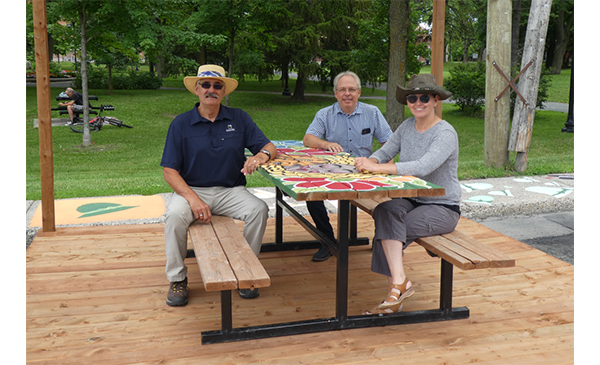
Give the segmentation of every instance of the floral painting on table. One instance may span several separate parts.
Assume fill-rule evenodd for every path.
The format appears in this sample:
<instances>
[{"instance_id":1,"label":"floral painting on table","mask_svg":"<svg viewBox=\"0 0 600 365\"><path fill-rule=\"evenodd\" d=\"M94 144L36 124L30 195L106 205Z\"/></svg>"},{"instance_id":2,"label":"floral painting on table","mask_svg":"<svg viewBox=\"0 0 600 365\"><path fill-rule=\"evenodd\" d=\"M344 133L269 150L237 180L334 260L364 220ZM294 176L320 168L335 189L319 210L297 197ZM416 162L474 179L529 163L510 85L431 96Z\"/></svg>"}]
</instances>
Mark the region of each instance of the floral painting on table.
<instances>
[{"instance_id":1,"label":"floral painting on table","mask_svg":"<svg viewBox=\"0 0 600 365\"><path fill-rule=\"evenodd\" d=\"M278 157L261 166L270 180L277 179L287 192L293 195L323 192L366 192L376 190L407 190L441 188L414 176L404 176L390 175L373 172L359 172L354 165L355 157L347 153L339 153L304 147L301 141L273 141L278 150Z\"/></svg>"}]
</instances>

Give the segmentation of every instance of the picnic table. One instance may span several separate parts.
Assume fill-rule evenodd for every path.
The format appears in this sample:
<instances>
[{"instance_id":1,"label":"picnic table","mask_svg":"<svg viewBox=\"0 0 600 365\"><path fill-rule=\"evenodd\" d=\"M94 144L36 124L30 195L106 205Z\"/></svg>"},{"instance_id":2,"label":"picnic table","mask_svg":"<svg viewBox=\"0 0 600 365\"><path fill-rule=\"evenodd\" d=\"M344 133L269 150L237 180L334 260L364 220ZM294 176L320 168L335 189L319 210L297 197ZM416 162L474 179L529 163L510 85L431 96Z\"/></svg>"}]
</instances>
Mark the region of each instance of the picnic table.
<instances>
[{"instance_id":1,"label":"picnic table","mask_svg":"<svg viewBox=\"0 0 600 365\"><path fill-rule=\"evenodd\" d=\"M469 318L469 310L465 307L455 308L439 307L441 309L397 313L383 316L366 315L348 316L348 258L352 232L356 233L356 227L351 227L351 201L357 199L410 197L427 196L440 196L445 194L444 188L412 176L400 176L358 172L354 167L354 157L345 153L336 153L303 147L300 141L274 141L278 149L278 157L261 166L258 171L276 186L276 222L279 232L276 244L282 249L288 249L282 246L298 247L298 242L281 242L281 234L283 227L281 209L285 210L331 251L337 262L336 273L336 288L335 317L274 324L265 326L245 327L238 331L229 331L224 338L219 335L210 342L252 339L344 329ZM283 199L284 194L298 201L331 200L338 200L338 226L337 242L330 241L295 209ZM451 296L452 265L448 265L450 269L450 288L446 285L442 289L442 295ZM448 300L440 302L448 305Z\"/></svg>"}]
</instances>

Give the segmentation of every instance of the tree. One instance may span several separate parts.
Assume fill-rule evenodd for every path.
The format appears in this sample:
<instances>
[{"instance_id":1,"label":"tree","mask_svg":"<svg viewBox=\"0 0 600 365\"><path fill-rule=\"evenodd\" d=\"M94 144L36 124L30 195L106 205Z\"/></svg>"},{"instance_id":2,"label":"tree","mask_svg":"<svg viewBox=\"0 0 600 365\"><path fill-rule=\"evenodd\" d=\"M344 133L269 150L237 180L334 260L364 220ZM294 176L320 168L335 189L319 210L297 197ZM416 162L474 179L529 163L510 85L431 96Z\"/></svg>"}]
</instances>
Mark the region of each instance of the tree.
<instances>
[{"instance_id":1,"label":"tree","mask_svg":"<svg viewBox=\"0 0 600 365\"><path fill-rule=\"evenodd\" d=\"M249 16L253 3L245 0L227 0L223 1L205 1L199 2L194 15L194 19L199 29L214 36L220 36L227 40L227 47L226 51L228 63L227 68L228 75L233 75L234 71L234 62L235 58L234 54L236 37L249 26ZM229 94L225 100L225 105L229 105ZM225 45L225 42L219 42L219 45Z\"/></svg>"},{"instance_id":2,"label":"tree","mask_svg":"<svg viewBox=\"0 0 600 365\"><path fill-rule=\"evenodd\" d=\"M356 45L351 52L351 69L358 74L364 84L370 83L374 87L387 79L388 66L390 55L390 29L388 20L389 16L389 2L381 1L374 1L370 3L370 8L364 10L368 15L356 19L358 30Z\"/></svg>"},{"instance_id":3,"label":"tree","mask_svg":"<svg viewBox=\"0 0 600 365\"><path fill-rule=\"evenodd\" d=\"M471 45L473 45L477 39L476 27L478 22L480 9L478 6L477 2L470 0L455 0L451 1L447 1L447 10L446 23L448 36L460 40L462 47L462 62L466 64L469 60L469 53Z\"/></svg>"},{"instance_id":4,"label":"tree","mask_svg":"<svg viewBox=\"0 0 600 365\"><path fill-rule=\"evenodd\" d=\"M547 38L548 42L546 67L550 69L553 74L560 74L565 59L565 55L569 47L573 48L574 16L574 0L566 1L554 1L552 7L551 20L549 26Z\"/></svg>"},{"instance_id":5,"label":"tree","mask_svg":"<svg viewBox=\"0 0 600 365\"><path fill-rule=\"evenodd\" d=\"M396 130L402 122L404 118L404 106L396 101L396 85L400 84L404 86L407 76L407 57L409 37L408 36L411 27L410 16L410 8L408 2L404 1L391 1L389 7L390 40L389 53L388 75L387 79L388 83L386 98L386 119L392 130Z\"/></svg>"},{"instance_id":6,"label":"tree","mask_svg":"<svg viewBox=\"0 0 600 365\"><path fill-rule=\"evenodd\" d=\"M82 79L82 89L84 109L84 116L83 120L84 124L82 143L83 147L91 145L91 137L89 129L89 102L87 72L87 45L90 39L99 34L102 30L102 26L103 22L96 14L103 3L91 0L72 0L54 1L50 0L48 3L49 13L52 13L52 18L57 19L61 19L69 21L73 24L79 24L80 36L81 67L80 71Z\"/></svg>"},{"instance_id":7,"label":"tree","mask_svg":"<svg viewBox=\"0 0 600 365\"><path fill-rule=\"evenodd\" d=\"M319 43L321 37L318 31L318 24L324 20L321 10L321 1L306 2L301 0L290 0L287 5L291 19L289 19L289 31L284 31L279 46L289 57L290 63L297 71L297 79L291 100L304 100L304 93L305 85L309 75L317 74L319 65L314 61L320 50Z\"/></svg>"}]
</instances>

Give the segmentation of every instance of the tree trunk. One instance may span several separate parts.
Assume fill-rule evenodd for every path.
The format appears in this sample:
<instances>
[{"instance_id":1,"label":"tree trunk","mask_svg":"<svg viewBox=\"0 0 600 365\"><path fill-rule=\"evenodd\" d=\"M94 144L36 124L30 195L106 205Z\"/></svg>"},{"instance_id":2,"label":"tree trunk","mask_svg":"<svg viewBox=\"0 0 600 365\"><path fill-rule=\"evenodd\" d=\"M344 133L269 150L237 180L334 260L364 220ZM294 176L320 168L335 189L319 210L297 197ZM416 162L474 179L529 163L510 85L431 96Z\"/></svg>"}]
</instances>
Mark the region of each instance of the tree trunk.
<instances>
[{"instance_id":1,"label":"tree trunk","mask_svg":"<svg viewBox=\"0 0 600 365\"><path fill-rule=\"evenodd\" d=\"M236 30L235 28L231 28L230 31L230 38L228 56L228 62L229 60L228 69L228 77L232 78L233 73L234 51L235 38ZM224 100L224 104L225 106L229 106L230 100L230 95L227 95Z\"/></svg>"},{"instance_id":2,"label":"tree trunk","mask_svg":"<svg viewBox=\"0 0 600 365\"><path fill-rule=\"evenodd\" d=\"M111 64L108 64L108 94L111 95L113 94L113 90L112 75L112 68L113 68Z\"/></svg>"},{"instance_id":3,"label":"tree trunk","mask_svg":"<svg viewBox=\"0 0 600 365\"><path fill-rule=\"evenodd\" d=\"M570 37L569 30L572 25L573 21L573 14L569 15L569 19L567 19L567 24L565 24L565 11L563 8L559 13L558 19L556 20L555 31L555 46L551 61L550 67L553 69L551 73L557 75L561 73L564 57L566 50L568 46Z\"/></svg>"},{"instance_id":4,"label":"tree trunk","mask_svg":"<svg viewBox=\"0 0 600 365\"><path fill-rule=\"evenodd\" d=\"M519 59L520 52L519 41L520 30L521 8L521 0L513 0L512 20L511 43L511 69L517 66Z\"/></svg>"},{"instance_id":5,"label":"tree trunk","mask_svg":"<svg viewBox=\"0 0 600 365\"><path fill-rule=\"evenodd\" d=\"M393 132L401 124L404 119L404 105L399 103L396 99L396 95L397 85L405 86L406 74L406 68L408 37L408 32L410 25L410 7L408 1L391 1L389 7L390 41L390 50L388 70L388 79L386 97L386 110L385 117Z\"/></svg>"},{"instance_id":6,"label":"tree trunk","mask_svg":"<svg viewBox=\"0 0 600 365\"><path fill-rule=\"evenodd\" d=\"M304 92L305 84L305 73L303 70L299 70L297 76L297 78L294 91L292 96L291 99L295 101L301 101L305 100Z\"/></svg>"},{"instance_id":7,"label":"tree trunk","mask_svg":"<svg viewBox=\"0 0 600 365\"><path fill-rule=\"evenodd\" d=\"M89 126L89 100L88 89L87 66L87 50L86 27L87 19L85 5L86 4L82 3L79 16L81 31L81 69L82 83L83 105L83 130L82 145L86 147L91 145L91 136Z\"/></svg>"}]
</instances>

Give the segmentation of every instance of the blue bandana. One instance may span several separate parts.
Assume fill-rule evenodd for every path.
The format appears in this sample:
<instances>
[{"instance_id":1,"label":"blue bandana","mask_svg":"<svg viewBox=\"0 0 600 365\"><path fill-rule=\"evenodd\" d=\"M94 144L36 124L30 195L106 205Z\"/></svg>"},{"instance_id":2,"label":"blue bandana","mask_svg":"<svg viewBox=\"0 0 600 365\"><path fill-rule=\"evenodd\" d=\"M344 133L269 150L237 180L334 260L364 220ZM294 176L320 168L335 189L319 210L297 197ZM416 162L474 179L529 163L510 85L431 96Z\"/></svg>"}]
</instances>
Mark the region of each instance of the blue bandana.
<instances>
[{"instance_id":1,"label":"blue bandana","mask_svg":"<svg viewBox=\"0 0 600 365\"><path fill-rule=\"evenodd\" d=\"M200 77L224 77L223 75L218 72L212 71L208 70L210 71L205 71L201 72L196 76Z\"/></svg>"}]
</instances>

